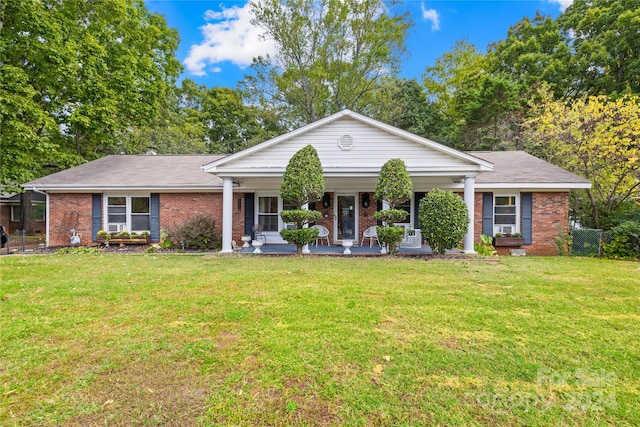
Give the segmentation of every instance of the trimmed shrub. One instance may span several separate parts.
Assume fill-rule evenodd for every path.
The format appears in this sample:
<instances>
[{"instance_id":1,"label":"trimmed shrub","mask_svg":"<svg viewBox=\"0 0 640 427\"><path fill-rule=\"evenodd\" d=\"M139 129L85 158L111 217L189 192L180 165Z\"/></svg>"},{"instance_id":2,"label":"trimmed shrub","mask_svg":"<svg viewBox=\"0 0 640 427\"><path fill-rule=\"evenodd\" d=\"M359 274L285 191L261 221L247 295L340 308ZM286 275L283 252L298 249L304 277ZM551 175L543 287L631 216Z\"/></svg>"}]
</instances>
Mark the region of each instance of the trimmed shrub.
<instances>
[{"instance_id":1,"label":"trimmed shrub","mask_svg":"<svg viewBox=\"0 0 640 427\"><path fill-rule=\"evenodd\" d=\"M383 243L386 247L389 254L395 254L398 250L401 243L405 235L406 229L402 226L377 226L376 228L377 234L379 241Z\"/></svg>"},{"instance_id":2,"label":"trimmed shrub","mask_svg":"<svg viewBox=\"0 0 640 427\"><path fill-rule=\"evenodd\" d=\"M640 259L640 223L633 221L626 221L615 227L611 231L612 235L610 243L603 245L603 252L606 258L632 259Z\"/></svg>"},{"instance_id":3,"label":"trimmed shrub","mask_svg":"<svg viewBox=\"0 0 640 427\"><path fill-rule=\"evenodd\" d=\"M168 238L180 247L186 249L206 251L207 250L215 250L220 248L220 239L215 229L215 221L210 215L197 215L186 220L178 225L169 233Z\"/></svg>"},{"instance_id":4,"label":"trimmed shrub","mask_svg":"<svg viewBox=\"0 0 640 427\"><path fill-rule=\"evenodd\" d=\"M419 208L419 222L423 237L427 240L434 253L439 254L444 254L447 249L455 248L460 243L468 229L469 217L467 208L462 199L455 194L438 189L431 190L421 201Z\"/></svg>"}]
</instances>

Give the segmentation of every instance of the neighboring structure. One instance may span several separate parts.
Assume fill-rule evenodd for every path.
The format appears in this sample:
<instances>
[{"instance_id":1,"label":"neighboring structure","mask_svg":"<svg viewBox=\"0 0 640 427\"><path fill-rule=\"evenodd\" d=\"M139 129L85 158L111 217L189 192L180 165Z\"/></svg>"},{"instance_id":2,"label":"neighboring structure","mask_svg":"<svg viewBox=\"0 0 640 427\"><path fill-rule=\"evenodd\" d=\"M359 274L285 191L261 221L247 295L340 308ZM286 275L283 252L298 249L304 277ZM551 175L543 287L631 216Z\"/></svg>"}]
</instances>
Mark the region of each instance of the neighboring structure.
<instances>
[{"instance_id":1,"label":"neighboring structure","mask_svg":"<svg viewBox=\"0 0 640 427\"><path fill-rule=\"evenodd\" d=\"M17 231L26 228L30 229L33 234L45 234L46 218L45 214L46 210L46 200L45 195L40 193L28 192L28 198L31 202L31 214L29 218L23 218L28 224L23 223L21 201L21 195L13 193L5 194L0 195L0 225L3 225L8 234L13 234Z\"/></svg>"},{"instance_id":2,"label":"neighboring structure","mask_svg":"<svg viewBox=\"0 0 640 427\"><path fill-rule=\"evenodd\" d=\"M400 158L405 161L414 186L414 197L402 207L411 213L406 220L407 228L418 228L417 212L420 199L432 188L450 189L460 194L468 207L471 218L469 232L464 241L465 252L471 252L481 233L492 235L498 232L522 233L527 254L554 254L553 238L568 228L569 192L573 189L590 188L590 181L522 152L462 152L346 110L229 156L154 156L150 155L110 156L23 184L26 189L47 193L47 244L51 246L68 245L68 230L73 228L84 237L83 242L95 241L97 230L151 231L151 241L159 241L161 230L167 229L195 214L212 214L222 229L222 252L232 251L232 240L240 241L241 235L250 234L254 223L263 225L267 243L283 243L278 232L285 227L278 213L287 207L279 197L280 181L290 157L307 144L315 146L323 166L327 193L313 208L323 213L319 224L329 228L332 242L344 239L360 239L364 230L376 223L372 214L385 207L372 199L380 168L390 158Z\"/></svg>"}]
</instances>

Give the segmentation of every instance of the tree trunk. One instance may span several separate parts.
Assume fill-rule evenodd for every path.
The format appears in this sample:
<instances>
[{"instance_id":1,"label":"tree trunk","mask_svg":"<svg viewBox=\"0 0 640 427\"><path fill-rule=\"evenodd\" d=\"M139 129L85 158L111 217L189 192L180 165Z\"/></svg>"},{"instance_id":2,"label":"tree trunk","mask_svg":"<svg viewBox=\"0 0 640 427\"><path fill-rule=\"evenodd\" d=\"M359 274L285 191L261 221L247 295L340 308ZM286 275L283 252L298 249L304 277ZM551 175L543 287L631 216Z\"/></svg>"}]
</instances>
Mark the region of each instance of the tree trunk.
<instances>
[{"instance_id":1,"label":"tree trunk","mask_svg":"<svg viewBox=\"0 0 640 427\"><path fill-rule=\"evenodd\" d=\"M32 191L27 191L21 194L20 203L21 208L20 225L20 229L25 231L26 234L33 234L32 217Z\"/></svg>"}]
</instances>

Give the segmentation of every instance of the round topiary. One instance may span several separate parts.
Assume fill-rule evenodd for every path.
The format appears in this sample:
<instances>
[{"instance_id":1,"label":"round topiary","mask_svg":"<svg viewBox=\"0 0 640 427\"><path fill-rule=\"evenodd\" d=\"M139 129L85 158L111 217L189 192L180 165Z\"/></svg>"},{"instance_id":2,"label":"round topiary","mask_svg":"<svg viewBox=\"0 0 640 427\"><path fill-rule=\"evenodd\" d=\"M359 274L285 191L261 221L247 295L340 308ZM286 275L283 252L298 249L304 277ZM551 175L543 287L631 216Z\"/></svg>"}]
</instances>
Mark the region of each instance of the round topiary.
<instances>
[{"instance_id":1,"label":"round topiary","mask_svg":"<svg viewBox=\"0 0 640 427\"><path fill-rule=\"evenodd\" d=\"M461 241L468 230L469 218L468 210L462 199L456 194L438 189L434 189L425 196L421 201L419 207L419 222L422 235L428 242L433 252L437 254L444 254L447 249L455 248Z\"/></svg>"}]
</instances>

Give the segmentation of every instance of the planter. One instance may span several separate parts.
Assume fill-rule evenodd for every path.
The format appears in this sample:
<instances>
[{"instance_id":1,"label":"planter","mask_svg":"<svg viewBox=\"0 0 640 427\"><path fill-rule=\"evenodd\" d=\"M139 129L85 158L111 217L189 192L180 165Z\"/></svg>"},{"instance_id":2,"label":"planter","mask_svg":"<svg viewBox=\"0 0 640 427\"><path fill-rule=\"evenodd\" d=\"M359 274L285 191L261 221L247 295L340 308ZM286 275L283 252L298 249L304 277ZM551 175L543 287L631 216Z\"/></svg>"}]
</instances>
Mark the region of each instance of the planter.
<instances>
[{"instance_id":1,"label":"planter","mask_svg":"<svg viewBox=\"0 0 640 427\"><path fill-rule=\"evenodd\" d=\"M134 245L149 244L149 238L144 236L137 236L134 238L119 238L113 237L108 240L100 237L96 239L97 243L102 243L104 244L109 243L109 245Z\"/></svg>"},{"instance_id":2,"label":"planter","mask_svg":"<svg viewBox=\"0 0 640 427\"><path fill-rule=\"evenodd\" d=\"M343 240L342 242L342 246L345 248L343 254L346 255L350 255L351 253L351 248L353 245L353 240Z\"/></svg>"},{"instance_id":3,"label":"planter","mask_svg":"<svg viewBox=\"0 0 640 427\"><path fill-rule=\"evenodd\" d=\"M263 246L263 242L259 240L253 240L252 242L252 246L255 248L253 252L255 254L261 254L263 253L260 248Z\"/></svg>"},{"instance_id":4,"label":"planter","mask_svg":"<svg viewBox=\"0 0 640 427\"><path fill-rule=\"evenodd\" d=\"M517 247L521 246L525 244L524 238L509 237L495 237L493 240L493 245L496 247Z\"/></svg>"},{"instance_id":5,"label":"planter","mask_svg":"<svg viewBox=\"0 0 640 427\"><path fill-rule=\"evenodd\" d=\"M242 247L245 248L247 248L251 246L250 243L252 239L251 240L251 236L242 236L241 239L244 243Z\"/></svg>"}]
</instances>

